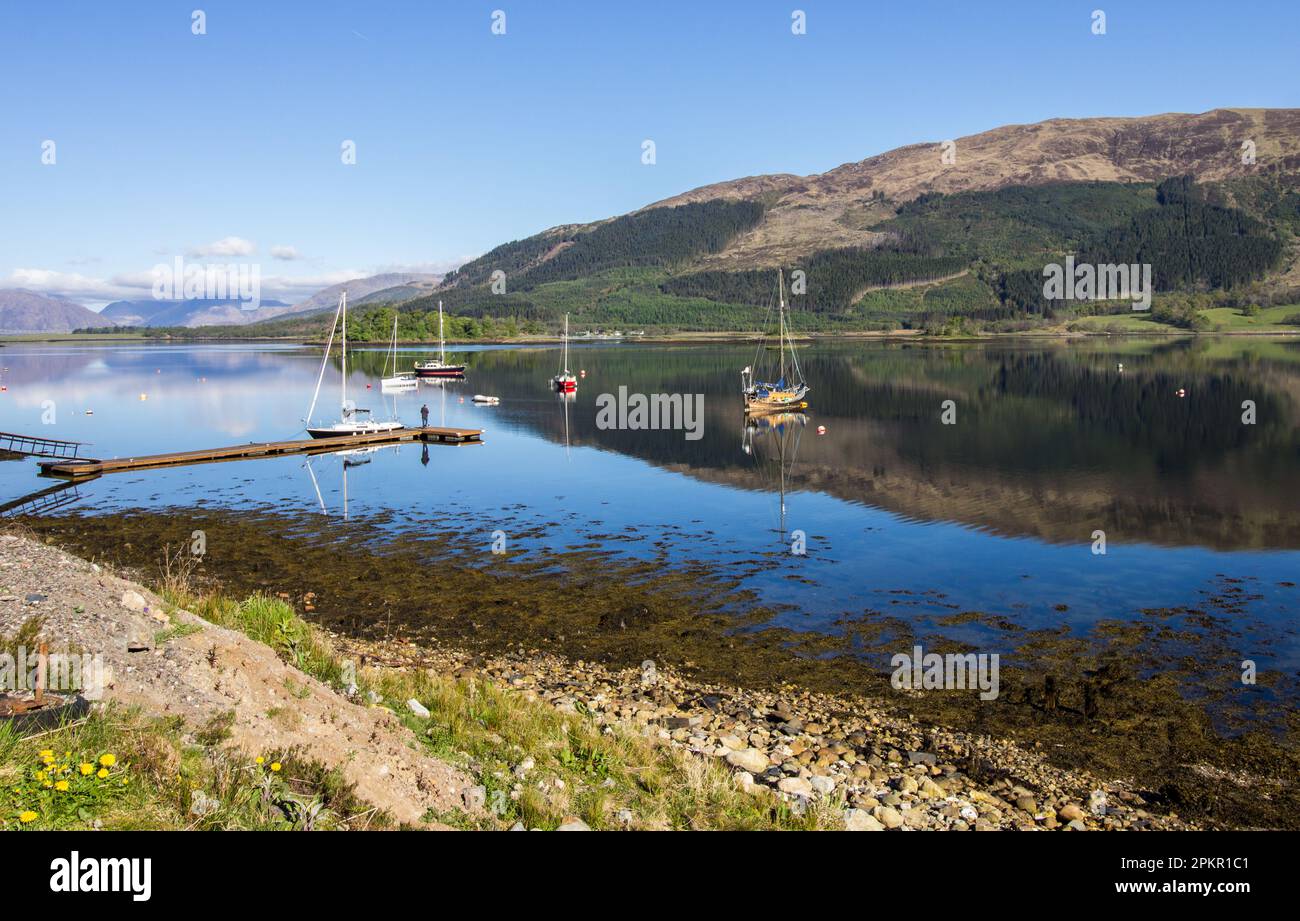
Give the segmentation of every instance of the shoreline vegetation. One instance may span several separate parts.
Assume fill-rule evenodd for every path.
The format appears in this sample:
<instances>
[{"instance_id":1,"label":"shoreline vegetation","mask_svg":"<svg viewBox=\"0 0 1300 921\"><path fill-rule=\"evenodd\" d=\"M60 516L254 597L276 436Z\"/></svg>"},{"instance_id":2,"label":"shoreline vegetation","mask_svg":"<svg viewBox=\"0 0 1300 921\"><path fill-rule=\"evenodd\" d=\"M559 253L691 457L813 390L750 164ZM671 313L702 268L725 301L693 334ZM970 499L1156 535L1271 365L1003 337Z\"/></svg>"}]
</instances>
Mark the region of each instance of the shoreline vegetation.
<instances>
[{"instance_id":1,"label":"shoreline vegetation","mask_svg":"<svg viewBox=\"0 0 1300 921\"><path fill-rule=\"evenodd\" d=\"M243 596L239 580L213 582L178 561L164 564L152 580L176 621L167 631L195 630L200 644L208 622L244 632L347 701L392 713L421 751L472 777L458 806L422 818L463 828L842 828L1058 829L1224 827L1224 821L1185 819L1167 792L1140 781L1053 763L1054 747L1027 735L992 732L978 720L965 731L904 713L873 698L820 691L792 679L770 686L723 683L667 663L602 663L536 645L525 633L490 650L437 639L366 635L329 628L314 610L320 599L256 591ZM1207 763L1188 765L1209 784L1230 784L1285 811L1286 781L1251 774L1245 759L1236 773ZM171 746L208 766L228 756L194 749L195 727L170 727ZM59 535L49 533L43 545L27 538L4 537L4 557L16 551L67 554L49 546ZM1289 819L1261 804L1249 825L1284 826ZM27 750L11 741L0 746L0 771L17 771L11 752ZM95 719L127 726L139 718L111 708ZM11 603L22 591L7 563L2 576ZM333 797L357 796L335 778ZM316 776L331 776L329 764L312 767Z\"/></svg>"},{"instance_id":2,"label":"shoreline vegetation","mask_svg":"<svg viewBox=\"0 0 1300 921\"><path fill-rule=\"evenodd\" d=\"M331 635L303 620L285 600L254 594L240 603L196 585L186 564L176 557L158 582L158 597L138 585L140 599L161 598L154 649L165 658L173 644L221 627L240 632L343 699L390 712L421 751L473 776L461 807L422 817L425 823L464 828L761 828L882 830L898 828L1186 828L1175 813L1151 809L1127 782L1102 782L1086 772L1059 770L1013 742L929 727L873 709L845 712L843 699L790 689L779 695L689 681L667 669L613 670L529 650L490 659L442 648L412 650L408 644L363 643ZM237 711L204 727L117 704L111 699L79 724L27 740L0 729L0 775L5 781L3 827L288 828L393 828L393 817L366 804L335 767L304 758L291 749L256 755L224 744L242 717ZM68 554L11 532L3 535L5 600L12 604L15 576ZM118 765L113 786L90 787L87 794L44 786L106 756ZM99 566L73 558L59 561L63 581L74 571L98 577ZM46 595L38 603L57 608L59 598ZM64 791L77 808L60 808Z\"/></svg>"},{"instance_id":3,"label":"shoreline vegetation","mask_svg":"<svg viewBox=\"0 0 1300 921\"><path fill-rule=\"evenodd\" d=\"M961 342L988 342L1023 339L1075 339L1120 338L1145 339L1240 337L1300 337L1300 325L1263 323L1258 327L1219 328L1203 330L1185 329L1138 317L1108 314L1066 325L1002 332L976 332L968 331L934 332L918 329L842 331L833 333L813 332L792 335L795 342L882 340ZM0 334L0 347L7 343L29 343L147 341L162 344L200 342L249 343L290 343L308 346L324 346L325 337L290 335L200 335L134 332L108 333L57 333ZM570 338L572 344L732 342L757 342L765 337L753 331L680 331L619 338ZM448 337L447 346L488 345L551 345L561 343L561 336L538 334L474 339ZM398 345L437 348L438 340L399 338ZM384 343L361 341L355 347L379 347ZM1299 314L1300 304L1293 308Z\"/></svg>"}]
</instances>

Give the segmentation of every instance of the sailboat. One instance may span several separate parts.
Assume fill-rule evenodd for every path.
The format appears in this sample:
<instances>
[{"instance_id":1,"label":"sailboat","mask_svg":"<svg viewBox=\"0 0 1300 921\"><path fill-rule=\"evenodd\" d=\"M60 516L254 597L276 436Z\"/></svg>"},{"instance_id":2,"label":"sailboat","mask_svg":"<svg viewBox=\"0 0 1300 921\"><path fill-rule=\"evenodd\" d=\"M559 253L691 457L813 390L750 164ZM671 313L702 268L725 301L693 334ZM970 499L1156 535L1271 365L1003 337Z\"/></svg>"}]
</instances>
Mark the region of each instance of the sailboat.
<instances>
[{"instance_id":1,"label":"sailboat","mask_svg":"<svg viewBox=\"0 0 1300 921\"><path fill-rule=\"evenodd\" d=\"M804 398L810 391L799 367L795 348L785 316L783 285L783 273L779 272L778 281L778 346L779 356L776 382L755 381L752 367L746 367L742 372L742 392L745 403L745 414L751 414L798 411L808 406Z\"/></svg>"},{"instance_id":2,"label":"sailboat","mask_svg":"<svg viewBox=\"0 0 1300 921\"><path fill-rule=\"evenodd\" d=\"M442 302L438 301L439 317L439 335L440 357L436 359L415 362L414 367L416 376L420 378L459 378L465 375L465 365L449 364L446 359L443 320Z\"/></svg>"},{"instance_id":3,"label":"sailboat","mask_svg":"<svg viewBox=\"0 0 1300 921\"><path fill-rule=\"evenodd\" d=\"M566 313L564 319L564 331L562 361L561 371L553 377L551 383L554 390L563 393L576 393L577 378L570 372L568 364L569 353L568 314Z\"/></svg>"},{"instance_id":4,"label":"sailboat","mask_svg":"<svg viewBox=\"0 0 1300 921\"><path fill-rule=\"evenodd\" d=\"M381 391L398 391L412 389L418 387L418 381L413 371L397 372L397 335L398 319L395 313L393 324L393 333L392 342L389 354L386 358L382 375L387 373L388 366L390 359L393 366L393 376L381 376Z\"/></svg>"},{"instance_id":5,"label":"sailboat","mask_svg":"<svg viewBox=\"0 0 1300 921\"><path fill-rule=\"evenodd\" d=\"M308 423L306 431L313 438L325 438L349 435L369 434L387 432L405 428L399 421L375 421L370 418L370 410L356 407L347 397L347 379L346 324L347 314L345 290L341 295L339 305L323 357L313 398L304 421ZM340 417L338 422L311 425L310 421L316 405L336 330L340 330L341 319L341 392Z\"/></svg>"}]
</instances>

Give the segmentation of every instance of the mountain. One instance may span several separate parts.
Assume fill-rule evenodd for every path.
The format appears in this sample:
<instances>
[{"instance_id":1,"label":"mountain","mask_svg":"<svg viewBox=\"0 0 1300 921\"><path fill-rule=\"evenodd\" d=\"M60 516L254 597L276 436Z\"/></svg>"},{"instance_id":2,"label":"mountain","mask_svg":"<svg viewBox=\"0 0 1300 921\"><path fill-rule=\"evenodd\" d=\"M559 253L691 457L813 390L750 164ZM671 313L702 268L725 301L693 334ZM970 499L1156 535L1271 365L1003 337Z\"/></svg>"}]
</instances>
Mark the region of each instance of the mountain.
<instances>
[{"instance_id":1,"label":"mountain","mask_svg":"<svg viewBox=\"0 0 1300 921\"><path fill-rule=\"evenodd\" d=\"M335 308L343 291L347 291L350 304L381 301L391 303L426 294L435 289L442 280L442 276L434 274L408 273L382 273L376 275L354 279L322 289L283 313L296 316Z\"/></svg>"},{"instance_id":2,"label":"mountain","mask_svg":"<svg viewBox=\"0 0 1300 921\"><path fill-rule=\"evenodd\" d=\"M657 208L718 199L774 199L761 225L712 262L751 266L799 255L811 247L870 244L876 239L859 218L861 210L874 210L880 196L897 206L927 194L990 191L1009 187L1071 182L1152 183L1171 176L1190 175L1203 183L1237 179L1272 170L1295 177L1300 171L1300 109L1220 109L1200 114L1166 114L1133 118L1054 119L1034 124L1006 126L954 140L952 164L943 163L943 140L906 146L812 176L767 175L705 186L647 206ZM1242 143L1254 140L1256 167L1242 165Z\"/></svg>"},{"instance_id":3,"label":"mountain","mask_svg":"<svg viewBox=\"0 0 1300 921\"><path fill-rule=\"evenodd\" d=\"M34 333L41 332L68 332L81 328L113 325L96 313L65 298L40 294L23 289L0 289L0 334Z\"/></svg>"},{"instance_id":4,"label":"mountain","mask_svg":"<svg viewBox=\"0 0 1300 921\"><path fill-rule=\"evenodd\" d=\"M1190 325L1190 295L1213 293L1212 306L1236 306L1226 294L1267 287L1262 302L1295 303L1290 290L1300 285L1296 235L1300 230L1300 109L1222 109L1196 115L1167 114L1135 118L1054 119L1036 124L1007 126L946 142L914 144L810 176L766 175L713 184L599 222L563 225L499 246L448 275L437 293L404 302L401 309L428 310L441 298L453 312L472 317L509 317L551 325L568 312L580 328L643 326L683 329L751 329L760 324L775 289L775 268L805 271L808 289L790 293L802 329L890 329L962 318L993 323L1071 317L1064 304L1045 304L1028 282L1044 265L1072 253L1106 254L1113 262L1156 263L1156 291L1170 295L1165 314ZM1077 315L1101 308L1068 304ZM1245 141L1253 151L1253 162L1243 162ZM506 291L490 286L496 272Z\"/></svg>"},{"instance_id":5,"label":"mountain","mask_svg":"<svg viewBox=\"0 0 1300 921\"><path fill-rule=\"evenodd\" d=\"M272 318L283 312L293 309L291 305L277 300L263 300L257 309L245 309L240 301L225 299L196 299L173 300L149 299L115 301L105 306L99 316L107 318L120 326L193 327L209 325L242 325Z\"/></svg>"}]
</instances>

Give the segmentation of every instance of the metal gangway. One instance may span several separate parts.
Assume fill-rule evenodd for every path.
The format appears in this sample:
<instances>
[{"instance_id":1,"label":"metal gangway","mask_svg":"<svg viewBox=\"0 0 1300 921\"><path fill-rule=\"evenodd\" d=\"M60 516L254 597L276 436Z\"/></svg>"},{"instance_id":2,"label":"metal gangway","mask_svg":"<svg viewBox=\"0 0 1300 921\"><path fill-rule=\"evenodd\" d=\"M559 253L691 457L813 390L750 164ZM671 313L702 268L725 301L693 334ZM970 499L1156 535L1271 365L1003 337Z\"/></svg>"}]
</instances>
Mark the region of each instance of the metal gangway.
<instances>
[{"instance_id":1,"label":"metal gangway","mask_svg":"<svg viewBox=\"0 0 1300 921\"><path fill-rule=\"evenodd\" d=\"M5 454L42 457L71 460L77 459L79 449L86 443L58 439L38 437L0 431L0 455Z\"/></svg>"}]
</instances>

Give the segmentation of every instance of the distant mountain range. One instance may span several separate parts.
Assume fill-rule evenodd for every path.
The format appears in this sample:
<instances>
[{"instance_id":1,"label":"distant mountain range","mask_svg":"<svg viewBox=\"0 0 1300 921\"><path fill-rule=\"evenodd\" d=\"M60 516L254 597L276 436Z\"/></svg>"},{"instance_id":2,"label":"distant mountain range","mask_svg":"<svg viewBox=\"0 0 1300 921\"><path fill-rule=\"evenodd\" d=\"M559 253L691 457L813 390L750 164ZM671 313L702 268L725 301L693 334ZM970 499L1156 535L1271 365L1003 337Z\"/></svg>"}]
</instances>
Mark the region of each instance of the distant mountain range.
<instances>
[{"instance_id":1,"label":"distant mountain range","mask_svg":"<svg viewBox=\"0 0 1300 921\"><path fill-rule=\"evenodd\" d=\"M119 326L146 327L177 327L242 326L300 314L307 315L334 308L342 291L346 289L354 303L362 303L377 292L389 292L385 300L403 300L424 295L437 288L442 276L422 273L381 273L324 288L296 305L277 300L262 300L257 309L247 309L238 301L218 299L158 300L152 298L114 301L97 313L66 298L41 294L23 289L0 289L0 334L48 332L69 332L77 329Z\"/></svg>"},{"instance_id":2,"label":"distant mountain range","mask_svg":"<svg viewBox=\"0 0 1300 921\"><path fill-rule=\"evenodd\" d=\"M41 294L24 289L0 289L0 333L13 334L47 332L70 332L75 329L104 324L98 314L66 298Z\"/></svg>"},{"instance_id":3,"label":"distant mountain range","mask_svg":"<svg viewBox=\"0 0 1300 921\"><path fill-rule=\"evenodd\" d=\"M383 301L398 301L427 294L436 289L443 277L435 274L384 273L356 279L322 289L283 314L303 315L336 308L341 292L347 291L350 304L364 303L379 292L384 292Z\"/></svg>"},{"instance_id":4,"label":"distant mountain range","mask_svg":"<svg viewBox=\"0 0 1300 921\"><path fill-rule=\"evenodd\" d=\"M168 326L241 325L271 318L294 309L291 305L275 300L263 300L256 309L246 309L240 301L224 299L203 299L169 300L142 299L116 301L106 305L98 315L101 319L101 325L164 327Z\"/></svg>"}]
</instances>

